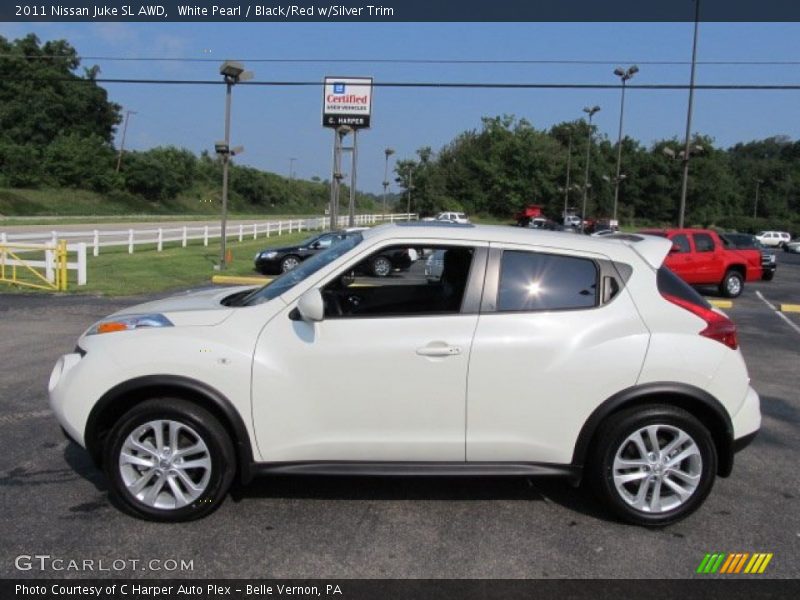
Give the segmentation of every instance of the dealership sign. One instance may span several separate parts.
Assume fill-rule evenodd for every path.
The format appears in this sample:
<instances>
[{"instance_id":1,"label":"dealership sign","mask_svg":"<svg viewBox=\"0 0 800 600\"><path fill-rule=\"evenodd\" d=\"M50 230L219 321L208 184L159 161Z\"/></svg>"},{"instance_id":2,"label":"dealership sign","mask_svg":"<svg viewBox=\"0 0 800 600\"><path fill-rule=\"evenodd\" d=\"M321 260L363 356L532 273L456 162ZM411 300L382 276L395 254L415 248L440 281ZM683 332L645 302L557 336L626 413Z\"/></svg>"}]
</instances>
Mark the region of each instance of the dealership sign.
<instances>
[{"instance_id":1,"label":"dealership sign","mask_svg":"<svg viewBox=\"0 0 800 600\"><path fill-rule=\"evenodd\" d=\"M370 124L372 93L372 78L332 77L326 77L324 81L323 109L322 120L322 126L336 128L342 126L348 126L354 129L369 128Z\"/></svg>"}]
</instances>

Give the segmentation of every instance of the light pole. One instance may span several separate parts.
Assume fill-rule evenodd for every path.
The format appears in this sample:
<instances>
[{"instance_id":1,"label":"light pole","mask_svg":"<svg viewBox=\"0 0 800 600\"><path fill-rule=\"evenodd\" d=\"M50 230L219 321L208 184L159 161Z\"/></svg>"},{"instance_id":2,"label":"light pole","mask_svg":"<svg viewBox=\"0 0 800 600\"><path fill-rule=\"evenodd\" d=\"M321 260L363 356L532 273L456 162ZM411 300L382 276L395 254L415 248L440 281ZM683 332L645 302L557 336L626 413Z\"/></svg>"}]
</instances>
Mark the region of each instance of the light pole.
<instances>
[{"instance_id":1,"label":"light pole","mask_svg":"<svg viewBox=\"0 0 800 600\"><path fill-rule=\"evenodd\" d=\"M688 185L690 150L690 143L694 88L699 18L700 4L700 0L695 0L695 12L693 42L689 94L685 138L683 164L682 186L679 212L678 227L683 229L686 204Z\"/></svg>"},{"instance_id":2,"label":"light pole","mask_svg":"<svg viewBox=\"0 0 800 600\"><path fill-rule=\"evenodd\" d=\"M297 160L297 158L291 157L287 160L289 160L289 177L290 181L294 179L294 164Z\"/></svg>"},{"instance_id":3,"label":"light pole","mask_svg":"<svg viewBox=\"0 0 800 600\"><path fill-rule=\"evenodd\" d=\"M754 205L753 218L757 218L757 210L758 206L759 198L760 185L765 182L761 179L755 179L756 186L755 197Z\"/></svg>"},{"instance_id":4,"label":"light pole","mask_svg":"<svg viewBox=\"0 0 800 600\"><path fill-rule=\"evenodd\" d=\"M615 176L602 175L602 179L609 183L614 183L615 187L615 200L613 214L613 220L617 221L617 210L616 193L618 192L620 183L628 178L626 174L617 172Z\"/></svg>"},{"instance_id":5,"label":"light pole","mask_svg":"<svg viewBox=\"0 0 800 600\"><path fill-rule=\"evenodd\" d=\"M581 232L583 232L585 228L585 220L588 194L588 190L590 186L589 179L590 152L591 148L593 135L592 128L592 116L601 110L599 106L596 105L592 107L584 107L583 110L587 115L588 119L588 131L586 155L584 181L583 199L581 219Z\"/></svg>"},{"instance_id":6,"label":"light pole","mask_svg":"<svg viewBox=\"0 0 800 600\"><path fill-rule=\"evenodd\" d=\"M409 182L407 190L407 221L411 221L411 212L410 214L411 206L411 195L414 188L413 183L413 170L409 169Z\"/></svg>"},{"instance_id":7,"label":"light pole","mask_svg":"<svg viewBox=\"0 0 800 600\"><path fill-rule=\"evenodd\" d=\"M626 86L627 81L633 77L639 70L638 66L633 65L626 69L619 67L614 70L614 74L620 77L622 85L618 135L617 150L617 161L616 168L613 213L612 218L616 221L617 217L620 181L622 142L625 94Z\"/></svg>"},{"instance_id":8,"label":"light pole","mask_svg":"<svg viewBox=\"0 0 800 600\"><path fill-rule=\"evenodd\" d=\"M572 143L572 132L570 132L568 140L568 154L566 172L566 178L565 185L563 189L564 195L564 210L562 216L562 225L566 218L568 210L568 202L570 186L571 165Z\"/></svg>"},{"instance_id":9,"label":"light pole","mask_svg":"<svg viewBox=\"0 0 800 600\"><path fill-rule=\"evenodd\" d=\"M127 110L125 116L122 137L119 151L118 158L115 171L118 173L120 171L122 159L123 156L126 138L126 134L128 126L129 117L134 114L137 114L137 112L132 110Z\"/></svg>"},{"instance_id":10,"label":"light pole","mask_svg":"<svg viewBox=\"0 0 800 600\"><path fill-rule=\"evenodd\" d=\"M394 149L388 147L384 149L385 159L385 164L384 179L382 183L383 187L383 219L385 220L387 212L387 198L388 188L390 183L388 179L388 167L389 157L395 153Z\"/></svg>"},{"instance_id":11,"label":"light pole","mask_svg":"<svg viewBox=\"0 0 800 600\"><path fill-rule=\"evenodd\" d=\"M221 243L219 268L224 271L226 267L226 237L228 193L228 176L230 156L236 154L235 150L242 151L243 149L236 148L232 151L230 147L230 120L232 88L235 84L252 78L253 73L245 70L241 62L234 61L225 61L221 66L219 72L223 77L226 84L225 123L225 134L224 141L215 145L217 153L221 155L223 162L223 180L221 222Z\"/></svg>"}]
</instances>

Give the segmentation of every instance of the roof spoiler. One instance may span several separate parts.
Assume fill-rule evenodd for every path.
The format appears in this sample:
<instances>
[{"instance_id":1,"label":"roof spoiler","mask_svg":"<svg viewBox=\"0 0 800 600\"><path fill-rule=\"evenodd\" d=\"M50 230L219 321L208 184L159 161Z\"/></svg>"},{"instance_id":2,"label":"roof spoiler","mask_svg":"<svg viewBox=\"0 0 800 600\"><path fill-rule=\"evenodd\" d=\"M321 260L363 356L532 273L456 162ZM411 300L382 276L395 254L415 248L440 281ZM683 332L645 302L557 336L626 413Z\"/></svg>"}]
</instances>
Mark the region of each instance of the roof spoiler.
<instances>
[{"instance_id":1,"label":"roof spoiler","mask_svg":"<svg viewBox=\"0 0 800 600\"><path fill-rule=\"evenodd\" d=\"M654 269L659 269L662 265L664 260L669 253L673 245L671 241L663 237L655 235L624 233L615 233L607 236L603 239L620 241L629 247Z\"/></svg>"}]
</instances>

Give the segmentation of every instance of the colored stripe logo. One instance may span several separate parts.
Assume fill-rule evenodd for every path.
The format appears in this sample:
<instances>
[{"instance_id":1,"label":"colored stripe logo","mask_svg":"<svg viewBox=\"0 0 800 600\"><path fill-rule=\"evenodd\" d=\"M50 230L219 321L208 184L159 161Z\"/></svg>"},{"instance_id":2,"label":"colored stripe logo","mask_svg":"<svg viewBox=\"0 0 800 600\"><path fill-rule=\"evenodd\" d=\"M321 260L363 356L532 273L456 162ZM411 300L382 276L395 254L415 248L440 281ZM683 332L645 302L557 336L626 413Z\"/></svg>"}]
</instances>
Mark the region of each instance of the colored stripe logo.
<instances>
[{"instance_id":1,"label":"colored stripe logo","mask_svg":"<svg viewBox=\"0 0 800 600\"><path fill-rule=\"evenodd\" d=\"M773 556L773 553L707 553L697 568L695 573L702 574L760 574L764 573Z\"/></svg>"}]
</instances>

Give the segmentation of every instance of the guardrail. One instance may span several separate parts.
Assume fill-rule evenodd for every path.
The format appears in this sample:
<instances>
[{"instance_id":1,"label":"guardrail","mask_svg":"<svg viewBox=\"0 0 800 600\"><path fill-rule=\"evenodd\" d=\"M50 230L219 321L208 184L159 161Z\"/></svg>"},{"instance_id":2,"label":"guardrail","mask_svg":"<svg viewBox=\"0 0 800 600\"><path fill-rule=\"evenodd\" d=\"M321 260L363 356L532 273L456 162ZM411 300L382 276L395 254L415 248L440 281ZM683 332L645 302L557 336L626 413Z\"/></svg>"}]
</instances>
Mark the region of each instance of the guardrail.
<instances>
[{"instance_id":1,"label":"guardrail","mask_svg":"<svg viewBox=\"0 0 800 600\"><path fill-rule=\"evenodd\" d=\"M77 271L77 285L86 285L87 280L86 257L86 243L68 244L63 240L53 243L33 244L29 243L9 242L3 239L0 243L0 282L40 289L62 291L66 291L68 284L68 270ZM73 252L77 255L74 262L69 262L68 255ZM40 253L41 259L31 258L30 255Z\"/></svg>"},{"instance_id":2,"label":"guardrail","mask_svg":"<svg viewBox=\"0 0 800 600\"><path fill-rule=\"evenodd\" d=\"M161 252L166 242L180 242L182 247L186 247L190 240L203 240L204 246L208 246L209 240L221 237L221 225L202 225L168 228L107 230L57 231L19 234L9 233L0 233L0 243L11 242L22 242L49 238L49 243L55 245L60 240L80 240L92 249L93 256L98 256L102 247L127 246L129 254L133 254L137 245L148 244L155 244L157 251ZM256 240L260 236L268 238L274 235L306 231L323 230L329 223L330 218L322 216L308 218L235 224L226 226L226 239L235 238L242 242L245 238ZM389 222L416 220L419 215L403 213L386 215L378 214L355 215L355 226L370 226L384 221ZM348 216L340 216L337 224L343 228L348 226Z\"/></svg>"}]
</instances>

